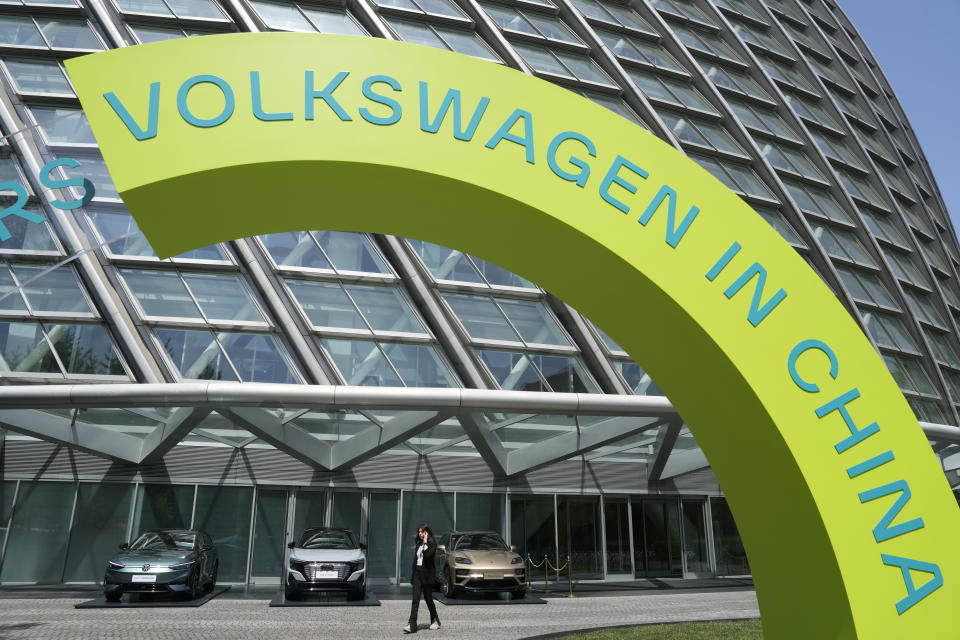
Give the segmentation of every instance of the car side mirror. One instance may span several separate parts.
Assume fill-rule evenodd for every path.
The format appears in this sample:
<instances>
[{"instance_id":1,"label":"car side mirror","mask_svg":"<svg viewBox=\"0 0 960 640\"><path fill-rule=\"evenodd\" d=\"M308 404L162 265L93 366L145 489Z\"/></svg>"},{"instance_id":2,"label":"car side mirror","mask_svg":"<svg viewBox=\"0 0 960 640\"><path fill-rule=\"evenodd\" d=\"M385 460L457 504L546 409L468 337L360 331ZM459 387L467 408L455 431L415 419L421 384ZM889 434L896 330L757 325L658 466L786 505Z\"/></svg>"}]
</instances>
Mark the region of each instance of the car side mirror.
<instances>
[{"instance_id":1,"label":"car side mirror","mask_svg":"<svg viewBox=\"0 0 960 640\"><path fill-rule=\"evenodd\" d=\"M129 549L130 545L130 544L126 542L119 544L119 549L121 550L125 550Z\"/></svg>"},{"instance_id":2,"label":"car side mirror","mask_svg":"<svg viewBox=\"0 0 960 640\"><path fill-rule=\"evenodd\" d=\"M292 541L288 543L287 547L290 549L294 549L295 547L295 542Z\"/></svg>"},{"instance_id":3,"label":"car side mirror","mask_svg":"<svg viewBox=\"0 0 960 640\"><path fill-rule=\"evenodd\" d=\"M201 551L209 551L213 549L213 545L208 544L204 544L201 548Z\"/></svg>"},{"instance_id":4,"label":"car side mirror","mask_svg":"<svg viewBox=\"0 0 960 640\"><path fill-rule=\"evenodd\" d=\"M446 550L446 545L445 545L442 544L437 546L437 550L441 552L445 552Z\"/></svg>"},{"instance_id":5,"label":"car side mirror","mask_svg":"<svg viewBox=\"0 0 960 640\"><path fill-rule=\"evenodd\" d=\"M511 552L516 552L516 545L510 545L509 548Z\"/></svg>"}]
</instances>

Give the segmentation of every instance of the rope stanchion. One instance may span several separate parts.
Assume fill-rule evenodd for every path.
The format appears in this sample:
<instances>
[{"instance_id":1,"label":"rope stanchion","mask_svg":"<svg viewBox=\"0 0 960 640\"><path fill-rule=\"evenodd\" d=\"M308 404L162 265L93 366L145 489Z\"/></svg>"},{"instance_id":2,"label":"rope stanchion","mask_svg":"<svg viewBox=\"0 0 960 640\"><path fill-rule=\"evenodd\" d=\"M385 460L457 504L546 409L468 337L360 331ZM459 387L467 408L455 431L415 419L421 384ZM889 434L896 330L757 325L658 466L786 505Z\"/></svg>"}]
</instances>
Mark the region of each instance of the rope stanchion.
<instances>
[{"instance_id":1,"label":"rope stanchion","mask_svg":"<svg viewBox=\"0 0 960 640\"><path fill-rule=\"evenodd\" d=\"M545 553L543 562L545 571L544 578L545 578L544 593L550 593L548 573L549 568L550 564L547 556Z\"/></svg>"},{"instance_id":2,"label":"rope stanchion","mask_svg":"<svg viewBox=\"0 0 960 640\"><path fill-rule=\"evenodd\" d=\"M572 564L570 555L567 555L567 561L559 568L552 565L546 556L545 557L544 562L551 568L558 573L563 572L566 568L568 575L568 593L567 597L570 598L577 597L573 594L572 585Z\"/></svg>"},{"instance_id":3,"label":"rope stanchion","mask_svg":"<svg viewBox=\"0 0 960 640\"><path fill-rule=\"evenodd\" d=\"M543 562L538 564L534 564L528 552L526 560L528 566L525 572L526 586L528 590L535 591L536 589L531 576L532 572L532 569L537 568L544 565L546 560L546 555Z\"/></svg>"}]
</instances>

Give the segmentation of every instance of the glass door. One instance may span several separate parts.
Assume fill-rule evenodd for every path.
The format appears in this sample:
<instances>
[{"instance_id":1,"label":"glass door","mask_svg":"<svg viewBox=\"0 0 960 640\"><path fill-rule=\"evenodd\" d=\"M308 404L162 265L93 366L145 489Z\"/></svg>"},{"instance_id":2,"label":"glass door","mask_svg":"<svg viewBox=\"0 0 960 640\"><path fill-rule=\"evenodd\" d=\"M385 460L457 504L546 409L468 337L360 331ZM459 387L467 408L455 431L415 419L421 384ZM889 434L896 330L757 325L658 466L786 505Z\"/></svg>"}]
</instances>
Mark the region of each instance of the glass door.
<instances>
[{"instance_id":1,"label":"glass door","mask_svg":"<svg viewBox=\"0 0 960 640\"><path fill-rule=\"evenodd\" d=\"M562 495L558 498L559 554L557 566L562 566L566 561L566 555L570 555L574 577L582 579L603 579L603 570L600 523L601 525L599 498L567 497Z\"/></svg>"},{"instance_id":2,"label":"glass door","mask_svg":"<svg viewBox=\"0 0 960 640\"><path fill-rule=\"evenodd\" d=\"M630 546L628 507L627 498L604 498L604 518L606 538L606 569L608 577L626 576L629 578L632 574L632 566L630 554Z\"/></svg>"},{"instance_id":3,"label":"glass door","mask_svg":"<svg viewBox=\"0 0 960 640\"><path fill-rule=\"evenodd\" d=\"M634 501L632 507L634 546L634 568L636 577L652 577L683 576L683 557L680 530L679 503L677 499L664 499L659 498Z\"/></svg>"},{"instance_id":4,"label":"glass door","mask_svg":"<svg viewBox=\"0 0 960 640\"><path fill-rule=\"evenodd\" d=\"M699 578L712 576L708 555L708 549L705 524L705 499L681 499L684 564L683 578Z\"/></svg>"},{"instance_id":5,"label":"glass door","mask_svg":"<svg viewBox=\"0 0 960 640\"><path fill-rule=\"evenodd\" d=\"M282 580L287 538L287 517L288 491L284 489L258 488L256 496L250 570L250 582L257 584L280 584Z\"/></svg>"}]
</instances>

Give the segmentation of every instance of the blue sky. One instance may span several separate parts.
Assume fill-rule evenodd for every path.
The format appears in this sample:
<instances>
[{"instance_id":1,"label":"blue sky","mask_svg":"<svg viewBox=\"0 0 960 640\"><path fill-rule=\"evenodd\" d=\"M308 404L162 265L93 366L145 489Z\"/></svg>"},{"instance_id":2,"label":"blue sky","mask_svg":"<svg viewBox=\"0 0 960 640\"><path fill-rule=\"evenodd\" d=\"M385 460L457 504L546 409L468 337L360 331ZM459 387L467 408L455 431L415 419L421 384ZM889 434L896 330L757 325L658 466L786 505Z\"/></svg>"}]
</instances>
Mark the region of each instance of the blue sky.
<instances>
[{"instance_id":1,"label":"blue sky","mask_svg":"<svg viewBox=\"0 0 960 640\"><path fill-rule=\"evenodd\" d=\"M956 229L960 229L960 106L960 41L956 29L960 21L960 0L837 0L839 4L868 45L894 90L913 127L932 169Z\"/></svg>"}]
</instances>

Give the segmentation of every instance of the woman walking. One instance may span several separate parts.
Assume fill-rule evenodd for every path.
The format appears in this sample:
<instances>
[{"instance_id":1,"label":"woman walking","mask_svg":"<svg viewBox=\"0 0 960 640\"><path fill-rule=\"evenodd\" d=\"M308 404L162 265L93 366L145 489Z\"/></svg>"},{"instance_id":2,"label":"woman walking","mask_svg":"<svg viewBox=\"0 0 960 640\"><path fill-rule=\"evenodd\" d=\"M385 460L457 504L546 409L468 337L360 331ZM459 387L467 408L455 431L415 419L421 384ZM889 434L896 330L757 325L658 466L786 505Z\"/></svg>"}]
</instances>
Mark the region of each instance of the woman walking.
<instances>
[{"instance_id":1,"label":"woman walking","mask_svg":"<svg viewBox=\"0 0 960 640\"><path fill-rule=\"evenodd\" d=\"M403 629L403 633L417 633L417 615L421 593L429 611L431 620L430 629L437 630L441 626L432 595L432 590L435 583L435 572L434 559L436 551L436 541L428 525L424 524L418 528L415 553L413 562L411 583L413 588L411 612L408 624Z\"/></svg>"}]
</instances>

